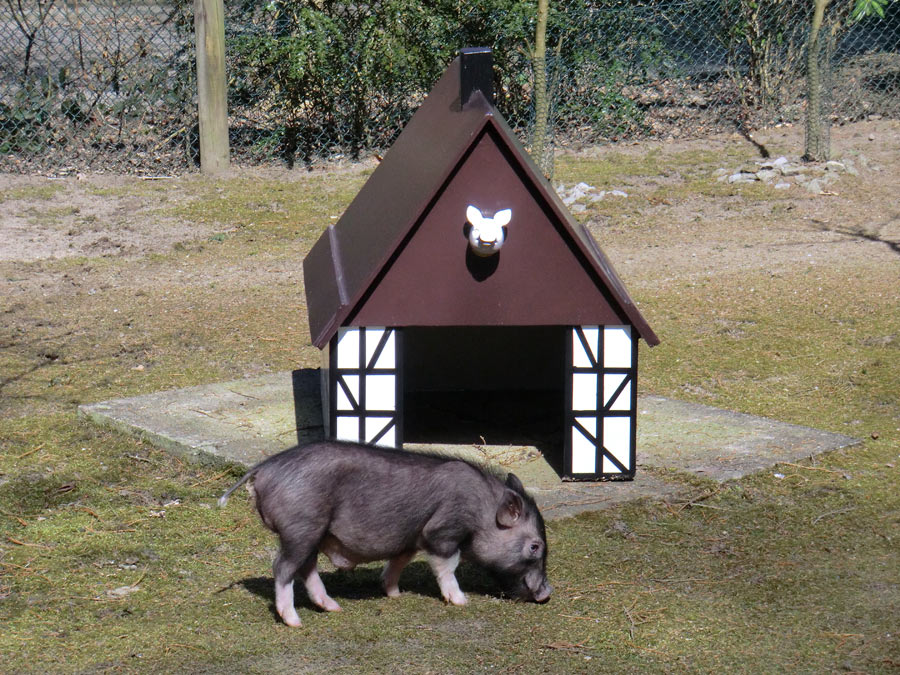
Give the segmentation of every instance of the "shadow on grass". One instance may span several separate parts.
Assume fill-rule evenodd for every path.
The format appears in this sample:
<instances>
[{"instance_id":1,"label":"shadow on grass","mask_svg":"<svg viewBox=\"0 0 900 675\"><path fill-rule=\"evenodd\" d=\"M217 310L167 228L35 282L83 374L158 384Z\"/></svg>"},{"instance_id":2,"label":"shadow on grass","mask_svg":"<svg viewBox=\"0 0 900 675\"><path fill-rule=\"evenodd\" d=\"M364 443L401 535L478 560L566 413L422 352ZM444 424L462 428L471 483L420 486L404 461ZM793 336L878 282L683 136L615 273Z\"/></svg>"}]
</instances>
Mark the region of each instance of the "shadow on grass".
<instances>
[{"instance_id":1,"label":"shadow on grass","mask_svg":"<svg viewBox=\"0 0 900 675\"><path fill-rule=\"evenodd\" d=\"M364 567L351 571L340 571L321 573L322 580L330 596L338 600L366 600L386 598L381 583L381 569L372 567ZM404 569L400 582L401 593L441 599L439 588L428 564L423 561L415 561ZM457 577L464 593L498 598L502 595L488 573L473 565L463 563L457 571ZM267 601L274 619L281 621L275 608L274 582L272 577L250 577L233 582L216 592L221 593L238 586ZM308 609L319 610L308 598L300 580L295 581L295 606Z\"/></svg>"},{"instance_id":2,"label":"shadow on grass","mask_svg":"<svg viewBox=\"0 0 900 675\"><path fill-rule=\"evenodd\" d=\"M827 223L820 223L817 228L823 232L833 232L844 236L886 245L893 252L900 255L900 240L896 240L884 235L883 230L890 225L900 220L900 213L894 213L884 221L869 227L861 226L831 226Z\"/></svg>"}]
</instances>

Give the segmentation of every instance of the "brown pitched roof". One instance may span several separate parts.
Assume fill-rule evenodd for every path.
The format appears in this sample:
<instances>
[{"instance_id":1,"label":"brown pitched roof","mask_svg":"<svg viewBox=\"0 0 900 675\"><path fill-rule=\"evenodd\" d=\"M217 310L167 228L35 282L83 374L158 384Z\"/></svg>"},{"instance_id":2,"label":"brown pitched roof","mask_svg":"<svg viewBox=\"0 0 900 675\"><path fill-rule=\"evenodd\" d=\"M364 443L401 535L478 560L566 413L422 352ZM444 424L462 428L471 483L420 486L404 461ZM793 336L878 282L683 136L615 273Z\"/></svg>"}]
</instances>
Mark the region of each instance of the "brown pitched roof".
<instances>
[{"instance_id":1,"label":"brown pitched roof","mask_svg":"<svg viewBox=\"0 0 900 675\"><path fill-rule=\"evenodd\" d=\"M634 304L607 259L587 230L574 219L492 104L478 90L460 107L460 59L453 61L338 222L327 228L303 262L312 343L322 349L341 325L575 325L628 322L650 346L660 342ZM465 273L463 222L447 222L459 212L458 194L449 210L442 197L455 182L464 181L469 193L481 195L480 208L495 206L490 187L495 180L501 194L519 193L507 242L496 258L517 261L515 265L501 263L488 282ZM527 242L537 250L526 251ZM409 243L422 240L418 247Z\"/></svg>"}]
</instances>

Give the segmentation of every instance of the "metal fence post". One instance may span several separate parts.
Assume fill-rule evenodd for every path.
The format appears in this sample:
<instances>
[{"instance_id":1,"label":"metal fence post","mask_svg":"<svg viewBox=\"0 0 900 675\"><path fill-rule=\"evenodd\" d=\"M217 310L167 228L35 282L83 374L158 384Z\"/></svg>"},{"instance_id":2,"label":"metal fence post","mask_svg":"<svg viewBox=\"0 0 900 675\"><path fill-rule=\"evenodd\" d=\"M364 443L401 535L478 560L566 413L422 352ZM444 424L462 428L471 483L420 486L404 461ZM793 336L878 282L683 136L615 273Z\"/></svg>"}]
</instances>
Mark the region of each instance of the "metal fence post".
<instances>
[{"instance_id":1,"label":"metal fence post","mask_svg":"<svg viewBox=\"0 0 900 675\"><path fill-rule=\"evenodd\" d=\"M207 174L221 173L229 167L229 146L226 95L224 21L224 0L194 0L196 54L201 171Z\"/></svg>"}]
</instances>

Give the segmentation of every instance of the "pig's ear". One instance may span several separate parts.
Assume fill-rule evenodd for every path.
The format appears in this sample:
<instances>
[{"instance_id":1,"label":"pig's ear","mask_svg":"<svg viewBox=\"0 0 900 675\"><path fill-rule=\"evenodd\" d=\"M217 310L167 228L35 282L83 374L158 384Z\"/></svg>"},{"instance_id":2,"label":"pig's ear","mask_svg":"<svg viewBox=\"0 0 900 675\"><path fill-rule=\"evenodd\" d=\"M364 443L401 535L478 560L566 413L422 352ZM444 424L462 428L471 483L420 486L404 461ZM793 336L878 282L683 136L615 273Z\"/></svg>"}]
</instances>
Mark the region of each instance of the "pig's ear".
<instances>
[{"instance_id":1,"label":"pig's ear","mask_svg":"<svg viewBox=\"0 0 900 675\"><path fill-rule=\"evenodd\" d=\"M467 208L466 214L468 222L475 226L481 226L483 220L483 216L480 210L476 206L469 205Z\"/></svg>"},{"instance_id":2,"label":"pig's ear","mask_svg":"<svg viewBox=\"0 0 900 675\"><path fill-rule=\"evenodd\" d=\"M506 486L515 491L520 493L524 493L525 489L522 483L518 477L514 474L510 472L507 476L506 481Z\"/></svg>"},{"instance_id":3,"label":"pig's ear","mask_svg":"<svg viewBox=\"0 0 900 675\"><path fill-rule=\"evenodd\" d=\"M499 526L505 528L513 527L522 515L524 508L524 504L521 496L512 490L505 490L498 509L496 517Z\"/></svg>"},{"instance_id":4,"label":"pig's ear","mask_svg":"<svg viewBox=\"0 0 900 675\"><path fill-rule=\"evenodd\" d=\"M505 209L497 212L496 213L493 218L494 223L500 226L508 225L511 219L511 209Z\"/></svg>"}]
</instances>

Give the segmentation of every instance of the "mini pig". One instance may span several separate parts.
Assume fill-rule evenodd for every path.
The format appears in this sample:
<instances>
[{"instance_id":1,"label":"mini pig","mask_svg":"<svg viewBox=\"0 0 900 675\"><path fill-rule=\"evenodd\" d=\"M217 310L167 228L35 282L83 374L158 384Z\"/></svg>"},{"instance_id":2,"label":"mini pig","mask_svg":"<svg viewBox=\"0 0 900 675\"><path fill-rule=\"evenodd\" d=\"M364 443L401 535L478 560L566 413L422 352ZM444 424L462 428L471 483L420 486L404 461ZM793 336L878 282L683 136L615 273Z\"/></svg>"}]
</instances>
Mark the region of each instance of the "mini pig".
<instances>
[{"instance_id":1,"label":"mini pig","mask_svg":"<svg viewBox=\"0 0 900 675\"><path fill-rule=\"evenodd\" d=\"M324 552L339 569L350 570L363 561L388 560L382 575L384 590L389 597L398 597L400 572L420 550L425 553L438 582L444 600L458 606L467 603L454 575L461 556L482 565L496 577L508 595L521 600L547 602L552 590L546 579L547 546L543 518L518 478L510 473L504 482L486 470L457 459L340 442L319 442L286 450L259 463L221 497L218 504L223 507L232 492L252 477L251 491L263 523L280 537L281 548L274 562L276 609L286 624L297 627L301 622L294 606L293 579L298 571L312 602L326 611L340 611L339 605L329 596L317 571L317 552Z\"/></svg>"}]
</instances>

